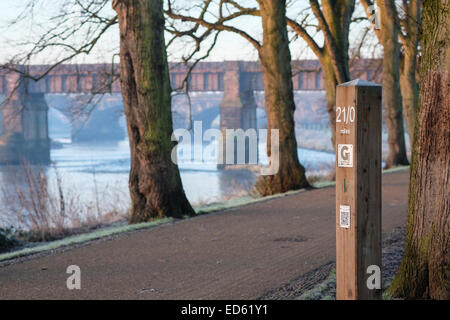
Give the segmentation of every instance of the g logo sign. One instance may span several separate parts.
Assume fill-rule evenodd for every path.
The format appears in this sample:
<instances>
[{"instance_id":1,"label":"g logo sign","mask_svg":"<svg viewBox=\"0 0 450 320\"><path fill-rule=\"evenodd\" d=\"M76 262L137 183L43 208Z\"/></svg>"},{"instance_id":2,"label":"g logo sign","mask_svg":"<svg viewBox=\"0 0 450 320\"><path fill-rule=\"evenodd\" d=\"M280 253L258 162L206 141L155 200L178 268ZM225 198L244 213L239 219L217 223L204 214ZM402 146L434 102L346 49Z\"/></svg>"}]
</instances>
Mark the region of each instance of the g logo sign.
<instances>
[{"instance_id":1,"label":"g logo sign","mask_svg":"<svg viewBox=\"0 0 450 320\"><path fill-rule=\"evenodd\" d=\"M338 167L353 167L353 145L351 144L338 144Z\"/></svg>"}]
</instances>

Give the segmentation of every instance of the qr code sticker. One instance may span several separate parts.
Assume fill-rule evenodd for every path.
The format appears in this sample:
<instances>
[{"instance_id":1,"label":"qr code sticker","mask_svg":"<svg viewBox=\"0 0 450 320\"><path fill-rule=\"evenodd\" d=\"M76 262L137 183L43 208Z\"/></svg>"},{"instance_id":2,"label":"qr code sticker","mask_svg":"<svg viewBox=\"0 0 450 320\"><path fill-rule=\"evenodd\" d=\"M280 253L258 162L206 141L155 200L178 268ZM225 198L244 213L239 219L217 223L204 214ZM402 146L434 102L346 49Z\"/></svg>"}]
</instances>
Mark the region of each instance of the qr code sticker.
<instances>
[{"instance_id":1,"label":"qr code sticker","mask_svg":"<svg viewBox=\"0 0 450 320\"><path fill-rule=\"evenodd\" d=\"M350 206L344 205L340 205L340 227L345 228L350 228Z\"/></svg>"}]
</instances>

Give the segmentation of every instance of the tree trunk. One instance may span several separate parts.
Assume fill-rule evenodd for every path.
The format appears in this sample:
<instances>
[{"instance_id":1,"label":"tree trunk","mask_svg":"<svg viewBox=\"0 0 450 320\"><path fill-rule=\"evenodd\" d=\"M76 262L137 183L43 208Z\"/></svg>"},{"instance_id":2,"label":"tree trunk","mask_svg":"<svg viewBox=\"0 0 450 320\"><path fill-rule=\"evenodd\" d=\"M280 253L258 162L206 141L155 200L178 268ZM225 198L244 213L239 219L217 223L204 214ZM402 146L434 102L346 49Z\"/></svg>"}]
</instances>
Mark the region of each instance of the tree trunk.
<instances>
[{"instance_id":1,"label":"tree trunk","mask_svg":"<svg viewBox=\"0 0 450 320\"><path fill-rule=\"evenodd\" d=\"M332 135L332 145L335 149L336 135L336 86L340 84L345 82L350 81L350 77L349 73L348 66L345 72L338 77L335 72L335 68L329 56L327 48L324 48L323 53L319 60L321 64L326 95L326 109L328 113L330 121L330 127ZM348 56L347 58L347 64L348 62ZM337 80L341 78L341 81ZM347 49L348 52L348 46Z\"/></svg>"},{"instance_id":2,"label":"tree trunk","mask_svg":"<svg viewBox=\"0 0 450 320\"><path fill-rule=\"evenodd\" d=\"M113 6L118 16L120 32L120 78L131 151L131 165L129 181L130 194L132 201L130 223L137 223L165 216L178 217L195 214L184 193L178 168L171 160L171 154L174 144L171 140L172 131L171 94L167 57L164 36L164 21L162 0L113 0Z\"/></svg>"},{"instance_id":3,"label":"tree trunk","mask_svg":"<svg viewBox=\"0 0 450 320\"><path fill-rule=\"evenodd\" d=\"M384 49L383 68L383 90L385 110L385 116L388 133L389 154L386 163L385 168L401 165L407 165L408 163L405 144L403 122L400 85L399 78L400 68L399 63L400 55L398 39L399 31L399 27L396 22L397 14L394 1L384 1L379 3L381 19L381 41Z\"/></svg>"},{"instance_id":4,"label":"tree trunk","mask_svg":"<svg viewBox=\"0 0 450 320\"><path fill-rule=\"evenodd\" d=\"M420 0L410 0L406 19L407 27L404 48L403 69L400 78L402 98L403 112L407 127L411 149L413 144L414 134L415 116L418 105L418 88L416 78L416 71L418 48L418 32L420 20Z\"/></svg>"},{"instance_id":5,"label":"tree trunk","mask_svg":"<svg viewBox=\"0 0 450 320\"><path fill-rule=\"evenodd\" d=\"M450 157L449 125L450 121L449 75L450 45L449 36L450 6L449 0L424 0L423 5L422 36L421 45L423 52L420 64L421 83L420 88L420 104L418 112L412 158L405 251L400 268L389 290L394 296L412 298L450 299Z\"/></svg>"},{"instance_id":6,"label":"tree trunk","mask_svg":"<svg viewBox=\"0 0 450 320\"><path fill-rule=\"evenodd\" d=\"M351 80L349 68L349 31L351 20L355 5L355 0L325 0L321 2L323 16L330 32L330 39L324 43L322 53L318 58L321 64L322 69L327 102L326 109L329 115L330 123L330 127L332 135L332 142L333 148L335 148L336 134L336 113L335 109L336 97L336 86L340 84ZM328 37L324 31L324 37Z\"/></svg>"},{"instance_id":7,"label":"tree trunk","mask_svg":"<svg viewBox=\"0 0 450 320\"><path fill-rule=\"evenodd\" d=\"M336 86L339 84L337 80L332 66L330 60L322 62L321 58L322 71L324 83L324 87L326 95L326 109L329 116L330 124L330 128L332 135L332 145L335 150L336 138ZM323 60L326 60L325 56Z\"/></svg>"},{"instance_id":8,"label":"tree trunk","mask_svg":"<svg viewBox=\"0 0 450 320\"><path fill-rule=\"evenodd\" d=\"M256 184L256 188L261 195L269 195L307 187L309 186L305 174L305 168L299 163L298 150L295 132L294 117L295 106L293 92L291 61L285 16L285 1L275 0L259 0L263 30L263 44L259 51L259 57L261 62L265 93L265 103L267 118L268 139L267 144L267 152L270 159L271 145L270 130L275 129L279 130L279 170L276 174L269 176L261 176Z\"/></svg>"},{"instance_id":9,"label":"tree trunk","mask_svg":"<svg viewBox=\"0 0 450 320\"><path fill-rule=\"evenodd\" d=\"M355 6L355 0L325 0L321 2L324 20L325 20L329 30L331 38L325 41L324 52L325 58L325 62L332 66L338 83L339 84L350 81L349 60L349 37L350 25ZM328 38L327 33L325 33L325 37Z\"/></svg>"}]
</instances>

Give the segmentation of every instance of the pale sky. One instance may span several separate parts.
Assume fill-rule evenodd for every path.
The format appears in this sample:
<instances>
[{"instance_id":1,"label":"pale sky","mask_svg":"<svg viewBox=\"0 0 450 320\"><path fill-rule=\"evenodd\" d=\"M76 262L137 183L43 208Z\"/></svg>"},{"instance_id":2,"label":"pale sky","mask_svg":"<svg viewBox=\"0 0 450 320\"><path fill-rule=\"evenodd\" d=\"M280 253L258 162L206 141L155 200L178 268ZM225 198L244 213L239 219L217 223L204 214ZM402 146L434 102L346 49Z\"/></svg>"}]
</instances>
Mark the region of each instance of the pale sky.
<instances>
[{"instance_id":1,"label":"pale sky","mask_svg":"<svg viewBox=\"0 0 450 320\"><path fill-rule=\"evenodd\" d=\"M0 23L0 63L3 63L13 56L27 51L23 43L38 38L52 23L48 20L60 10L63 0L39 0L40 5L35 8L32 16L28 14L27 19L14 26L10 26L11 21L15 19L25 8L29 0L0 0L0 12L2 13ZM236 34L223 32L220 36L215 48L207 60L212 61L235 60L257 60L257 54L253 47L244 39ZM91 54L78 57L74 62L80 63L111 62L113 53L118 53L119 41L118 25L114 25L104 36ZM233 24L250 34L257 39L261 39L260 17L246 17L236 20ZM315 59L314 55L307 47L303 40L300 38L291 43L291 54L293 59L307 58ZM169 60L178 60L189 46L183 43L177 43L168 49ZM33 63L53 63L61 52L56 49L34 58ZM305 0L297 0L288 11L288 17L295 18L300 10L309 3ZM366 25L364 21L352 28L350 39L354 41L360 37L362 27ZM109 5L105 10L105 14L110 15L115 14ZM354 16L360 16L364 14L359 7ZM320 44L322 40L319 34L317 40ZM81 41L85 38L77 40Z\"/></svg>"}]
</instances>

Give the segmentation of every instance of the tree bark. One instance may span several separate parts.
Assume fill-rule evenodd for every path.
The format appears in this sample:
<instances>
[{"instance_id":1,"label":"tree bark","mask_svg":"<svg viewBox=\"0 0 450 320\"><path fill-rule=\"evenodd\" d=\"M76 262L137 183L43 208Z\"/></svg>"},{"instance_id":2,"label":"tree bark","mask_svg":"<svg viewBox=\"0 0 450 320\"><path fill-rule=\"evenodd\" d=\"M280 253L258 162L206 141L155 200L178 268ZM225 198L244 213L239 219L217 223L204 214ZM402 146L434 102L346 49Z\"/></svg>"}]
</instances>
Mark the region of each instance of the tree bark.
<instances>
[{"instance_id":1,"label":"tree bark","mask_svg":"<svg viewBox=\"0 0 450 320\"><path fill-rule=\"evenodd\" d=\"M337 77L333 63L330 59L327 48L324 47L323 54L319 60L321 64L323 76L325 93L326 93L326 109L329 116L330 124L330 128L332 135L332 143L334 150L336 147L336 86L340 84L346 82L350 80L349 70L347 66L347 72L344 73ZM348 64L348 57L347 62ZM348 52L348 46L347 49Z\"/></svg>"},{"instance_id":2,"label":"tree bark","mask_svg":"<svg viewBox=\"0 0 450 320\"><path fill-rule=\"evenodd\" d=\"M280 166L277 174L269 176L261 176L256 184L256 188L261 195L269 195L307 187L309 186L305 173L304 167L299 163L297 143L295 133L294 116L295 106L293 94L292 73L290 61L291 57L287 32L285 0L259 0L263 31L263 44L259 50L259 57L261 62L265 93L265 103L267 118L268 139L267 146L267 152L270 159L271 145L270 133L273 128L279 130L279 160Z\"/></svg>"},{"instance_id":3,"label":"tree bark","mask_svg":"<svg viewBox=\"0 0 450 320\"><path fill-rule=\"evenodd\" d=\"M383 91L385 110L385 117L388 134L389 155L386 161L385 168L408 164L404 135L402 108L402 102L399 77L400 71L399 58L400 60L400 50L398 41L399 31L397 12L393 1L383 1L379 3L381 22L381 42L384 48L383 67Z\"/></svg>"},{"instance_id":4,"label":"tree bark","mask_svg":"<svg viewBox=\"0 0 450 320\"><path fill-rule=\"evenodd\" d=\"M329 34L325 31L325 38L331 38L325 41L325 56L328 57L325 62L331 63L338 83L339 84L350 81L349 60L349 35L351 19L355 6L355 0L324 0L322 3L322 10L324 19L329 30Z\"/></svg>"},{"instance_id":5,"label":"tree bark","mask_svg":"<svg viewBox=\"0 0 450 320\"><path fill-rule=\"evenodd\" d=\"M324 18L329 28L334 45L333 46L326 42L324 48L322 60L321 62L326 93L327 111L329 115L332 138L332 142L333 148L336 148L336 86L351 80L349 68L349 35L351 19L355 6L355 0L323 0L322 5ZM334 52L333 56L335 56L336 60L331 59L330 55L330 51Z\"/></svg>"},{"instance_id":6,"label":"tree bark","mask_svg":"<svg viewBox=\"0 0 450 320\"><path fill-rule=\"evenodd\" d=\"M136 223L166 216L179 218L195 214L184 193L178 168L171 160L171 154L174 144L171 140L172 131L171 94L167 57L164 36L164 21L162 0L113 0L113 7L118 16L120 33L120 78L131 151L131 165L129 181L130 194L132 202L131 209L130 223Z\"/></svg>"},{"instance_id":7,"label":"tree bark","mask_svg":"<svg viewBox=\"0 0 450 320\"><path fill-rule=\"evenodd\" d=\"M321 2L324 25L320 23L325 39L322 55L317 56L321 65L323 74L324 86L326 93L326 109L328 113L330 121L330 127L332 135L332 145L335 149L336 135L336 86L340 84L351 80L349 68L349 35L351 19L355 6L355 0L325 0ZM323 30L327 28L329 33Z\"/></svg>"},{"instance_id":8,"label":"tree bark","mask_svg":"<svg viewBox=\"0 0 450 320\"><path fill-rule=\"evenodd\" d=\"M326 95L326 109L328 113L330 121L330 127L332 135L332 143L334 149L335 147L336 134L335 130L336 126L335 122L336 118L335 110L336 96L336 87L337 85L351 80L349 68L349 57L348 53L349 49L349 30L351 19L355 6L355 0L325 0L321 2L321 9L317 0L309 0L314 13L319 22L319 26L325 39L323 47L319 47L312 37L301 26L296 24L288 19L289 24L297 34L301 36L309 45L317 57L321 65Z\"/></svg>"},{"instance_id":9,"label":"tree bark","mask_svg":"<svg viewBox=\"0 0 450 320\"><path fill-rule=\"evenodd\" d=\"M326 109L329 116L330 125L330 129L332 134L331 142L334 149L336 148L336 87L339 83L337 79L331 62L328 58L325 51L320 61L322 68L322 72L324 83L324 87L326 95Z\"/></svg>"},{"instance_id":10,"label":"tree bark","mask_svg":"<svg viewBox=\"0 0 450 320\"><path fill-rule=\"evenodd\" d=\"M407 9L407 17L405 18L406 26L406 33L403 44L404 51L403 68L400 78L401 89L402 97L403 113L406 123L410 142L411 150L413 144L414 134L415 116L418 105L418 88L416 78L417 59L418 51L418 35L420 19L420 0L410 0Z\"/></svg>"},{"instance_id":11,"label":"tree bark","mask_svg":"<svg viewBox=\"0 0 450 320\"><path fill-rule=\"evenodd\" d=\"M423 7L421 46L423 51L420 63L420 104L415 129L415 137L412 158L405 251L400 268L389 290L395 297L443 299L450 299L450 172L450 141L449 137L450 109L449 89L450 77L450 43L448 35L450 34L450 0L424 0Z\"/></svg>"}]
</instances>

